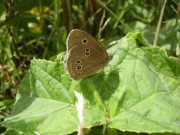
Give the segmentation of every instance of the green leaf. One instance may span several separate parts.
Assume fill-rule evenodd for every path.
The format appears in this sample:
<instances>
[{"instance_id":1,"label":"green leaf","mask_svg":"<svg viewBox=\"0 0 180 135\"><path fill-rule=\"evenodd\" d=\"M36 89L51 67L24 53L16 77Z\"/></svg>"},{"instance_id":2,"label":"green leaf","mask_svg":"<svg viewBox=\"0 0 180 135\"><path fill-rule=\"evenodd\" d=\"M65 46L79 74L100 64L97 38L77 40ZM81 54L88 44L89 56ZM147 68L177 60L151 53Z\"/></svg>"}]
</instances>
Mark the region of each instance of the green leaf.
<instances>
[{"instance_id":1,"label":"green leaf","mask_svg":"<svg viewBox=\"0 0 180 135\"><path fill-rule=\"evenodd\" d=\"M72 133L78 130L78 119L75 104L76 99L73 92L74 90L82 92L85 100L84 117L84 128L90 128L96 126L104 125L106 128L110 128L122 131L142 132L151 133L161 133L165 132L180 133L180 62L178 59L168 58L166 52L158 48L150 48L144 45L141 35L138 33L130 33L125 37L118 41L116 45L112 46L108 51L109 55L112 55L112 58L104 69L79 81L75 81L70 79L64 68L63 60L53 62L51 61L33 59L31 63L31 67L28 73L21 83L18 93L16 102L11 116L6 118L2 124L7 127L32 134L37 132L43 135L55 135Z\"/></svg>"},{"instance_id":2,"label":"green leaf","mask_svg":"<svg viewBox=\"0 0 180 135\"><path fill-rule=\"evenodd\" d=\"M18 1L14 3L14 9L15 11L19 11L23 13L24 12L31 9L39 4L37 3L39 2L32 0L28 0L24 1L22 0L18 0Z\"/></svg>"},{"instance_id":3,"label":"green leaf","mask_svg":"<svg viewBox=\"0 0 180 135\"><path fill-rule=\"evenodd\" d=\"M0 2L0 22L1 22L5 21L6 17L6 7L2 4Z\"/></svg>"},{"instance_id":4,"label":"green leaf","mask_svg":"<svg viewBox=\"0 0 180 135\"><path fill-rule=\"evenodd\" d=\"M9 106L13 104L14 102L14 100L9 99L11 100L6 100L0 101L0 106Z\"/></svg>"}]
</instances>

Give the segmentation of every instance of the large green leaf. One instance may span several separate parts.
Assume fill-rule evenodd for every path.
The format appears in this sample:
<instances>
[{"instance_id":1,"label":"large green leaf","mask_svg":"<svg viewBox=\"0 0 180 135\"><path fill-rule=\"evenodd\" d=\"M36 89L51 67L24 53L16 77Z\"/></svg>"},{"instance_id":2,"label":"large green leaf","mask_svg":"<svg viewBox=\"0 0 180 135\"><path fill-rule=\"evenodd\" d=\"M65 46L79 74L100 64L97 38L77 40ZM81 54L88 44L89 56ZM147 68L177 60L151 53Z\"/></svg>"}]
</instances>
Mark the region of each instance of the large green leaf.
<instances>
[{"instance_id":1,"label":"large green leaf","mask_svg":"<svg viewBox=\"0 0 180 135\"><path fill-rule=\"evenodd\" d=\"M31 134L38 132L43 135L55 135L72 133L72 132L77 131L78 125L77 110L76 112L74 90L82 92L85 100L84 119L84 127L89 128L98 125L106 125L106 127L116 129L123 131L144 132L150 133L161 132L165 132L180 133L180 65L180 61L174 58L168 58L165 52L158 48L149 48L143 45L142 39L140 33L130 33L107 51L112 58L104 69L95 74L78 81L71 80L65 71L63 61L55 62L50 61L33 59L31 63L31 67L28 73L21 83L14 108L11 116L5 119L3 125L10 128L15 129Z\"/></svg>"}]
</instances>

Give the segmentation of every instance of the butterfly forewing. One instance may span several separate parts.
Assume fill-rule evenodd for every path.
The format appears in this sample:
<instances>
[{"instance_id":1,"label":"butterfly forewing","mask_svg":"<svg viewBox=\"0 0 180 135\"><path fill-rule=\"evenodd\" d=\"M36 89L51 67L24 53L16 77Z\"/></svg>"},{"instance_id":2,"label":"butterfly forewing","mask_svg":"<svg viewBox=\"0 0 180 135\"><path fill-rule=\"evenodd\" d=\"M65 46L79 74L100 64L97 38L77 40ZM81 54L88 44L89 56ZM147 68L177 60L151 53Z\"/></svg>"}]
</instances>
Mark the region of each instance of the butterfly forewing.
<instances>
[{"instance_id":1,"label":"butterfly forewing","mask_svg":"<svg viewBox=\"0 0 180 135\"><path fill-rule=\"evenodd\" d=\"M67 51L68 51L73 47L77 45L80 45L88 47L88 46L90 47L94 46L97 50L101 50L104 49L96 40L95 38L86 32L78 29L73 29L69 34L67 38L66 45Z\"/></svg>"}]
</instances>

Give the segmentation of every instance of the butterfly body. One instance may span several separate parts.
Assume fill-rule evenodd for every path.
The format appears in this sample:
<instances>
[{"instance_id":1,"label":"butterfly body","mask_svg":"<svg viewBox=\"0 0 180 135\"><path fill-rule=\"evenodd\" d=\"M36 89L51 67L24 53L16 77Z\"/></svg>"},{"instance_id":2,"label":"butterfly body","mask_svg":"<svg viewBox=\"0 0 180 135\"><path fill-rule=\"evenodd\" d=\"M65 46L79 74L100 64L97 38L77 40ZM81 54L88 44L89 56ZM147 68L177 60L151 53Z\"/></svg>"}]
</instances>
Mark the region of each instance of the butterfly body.
<instances>
[{"instance_id":1,"label":"butterfly body","mask_svg":"<svg viewBox=\"0 0 180 135\"><path fill-rule=\"evenodd\" d=\"M67 49L67 58L65 63L66 65L67 70L72 78L76 80L78 80L84 77L96 72L98 70L106 63L108 59L108 55L106 51L91 35L84 31L77 29L75 29L71 31L68 36L66 45Z\"/></svg>"}]
</instances>

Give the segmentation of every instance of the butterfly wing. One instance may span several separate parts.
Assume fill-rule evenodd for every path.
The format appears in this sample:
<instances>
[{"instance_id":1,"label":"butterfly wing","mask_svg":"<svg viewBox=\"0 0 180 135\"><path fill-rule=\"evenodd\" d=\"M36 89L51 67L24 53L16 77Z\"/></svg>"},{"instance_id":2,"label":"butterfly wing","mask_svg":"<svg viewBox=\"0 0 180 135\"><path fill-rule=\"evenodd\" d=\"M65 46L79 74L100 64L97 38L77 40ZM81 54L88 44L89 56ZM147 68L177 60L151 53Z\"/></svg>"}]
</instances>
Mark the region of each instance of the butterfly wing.
<instances>
[{"instance_id":1,"label":"butterfly wing","mask_svg":"<svg viewBox=\"0 0 180 135\"><path fill-rule=\"evenodd\" d=\"M66 67L71 77L75 79L76 80L81 79L81 78L93 73L97 71L101 66L105 64L108 58L108 55L106 51L96 40L96 39L86 32L78 29L73 29L69 34L66 43L67 51L68 55L66 61Z\"/></svg>"},{"instance_id":2,"label":"butterfly wing","mask_svg":"<svg viewBox=\"0 0 180 135\"><path fill-rule=\"evenodd\" d=\"M98 50L101 51L103 49L104 51L104 48L97 42L95 38L86 32L78 29L73 29L69 34L66 41L66 46L68 53L69 51L72 47L73 47L77 45L80 45L88 47L94 47Z\"/></svg>"},{"instance_id":3,"label":"butterfly wing","mask_svg":"<svg viewBox=\"0 0 180 135\"><path fill-rule=\"evenodd\" d=\"M107 62L108 58L108 56L103 54L107 54L106 53L102 53L102 51L96 50L97 49L92 47L78 46L74 46L69 52L69 54L67 58L66 65L68 71L70 75L73 79L78 80L86 76L96 72L98 70ZM88 52L87 50L88 48Z\"/></svg>"}]
</instances>

